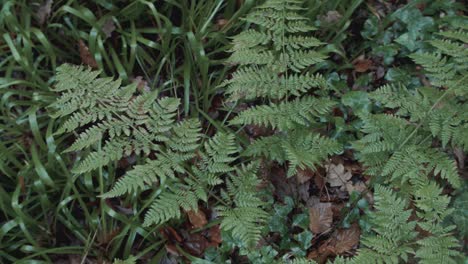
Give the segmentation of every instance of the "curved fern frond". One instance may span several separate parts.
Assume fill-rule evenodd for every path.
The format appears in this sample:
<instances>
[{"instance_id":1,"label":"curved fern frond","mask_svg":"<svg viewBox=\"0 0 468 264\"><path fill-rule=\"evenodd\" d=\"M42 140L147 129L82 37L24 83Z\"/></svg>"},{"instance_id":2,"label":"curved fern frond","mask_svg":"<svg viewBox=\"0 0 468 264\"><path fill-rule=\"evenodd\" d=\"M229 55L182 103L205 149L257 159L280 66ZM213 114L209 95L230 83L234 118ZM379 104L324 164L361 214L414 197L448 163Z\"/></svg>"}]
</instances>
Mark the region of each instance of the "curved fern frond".
<instances>
[{"instance_id":1,"label":"curved fern frond","mask_svg":"<svg viewBox=\"0 0 468 264\"><path fill-rule=\"evenodd\" d=\"M251 124L276 128L284 131L290 129L302 126L306 127L315 122L317 118L324 115L331 110L335 103L328 99L318 99L311 97L306 97L301 99L297 99L291 102L283 102L279 104L272 104L268 106L266 105L257 106L242 112L230 122L234 125L240 125Z\"/></svg>"}]
</instances>

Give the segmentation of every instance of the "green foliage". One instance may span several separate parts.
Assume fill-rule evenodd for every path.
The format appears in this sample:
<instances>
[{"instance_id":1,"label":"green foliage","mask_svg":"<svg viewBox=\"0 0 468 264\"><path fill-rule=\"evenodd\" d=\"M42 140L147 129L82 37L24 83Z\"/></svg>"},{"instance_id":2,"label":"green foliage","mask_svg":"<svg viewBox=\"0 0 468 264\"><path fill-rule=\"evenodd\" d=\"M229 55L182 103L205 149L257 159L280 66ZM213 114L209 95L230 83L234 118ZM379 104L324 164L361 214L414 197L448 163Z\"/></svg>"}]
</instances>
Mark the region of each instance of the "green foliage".
<instances>
[{"instance_id":1,"label":"green foliage","mask_svg":"<svg viewBox=\"0 0 468 264\"><path fill-rule=\"evenodd\" d=\"M294 175L298 169L304 169L308 168L315 169L315 165L320 163L320 162L329 155L335 154L341 152L342 149L340 144L335 141L316 133L312 133L308 130L304 129L299 129L295 130L290 130L288 135L280 134L267 137L263 137L253 142L246 151L245 155L260 156L265 156L270 159L283 164L287 161L289 162L288 176Z\"/></svg>"},{"instance_id":2,"label":"green foliage","mask_svg":"<svg viewBox=\"0 0 468 264\"><path fill-rule=\"evenodd\" d=\"M159 194L153 202L145 216L143 226L157 225L181 217L181 209L187 211L197 211L199 201L207 203L211 189L224 183L222 176L231 173L226 182L226 190L222 192L224 206L218 206L219 214L222 218L221 227L229 232L248 247L254 246L261 236L261 229L269 215L262 209L265 205L256 192L259 181L256 176L258 164L240 168L232 165L237 159L238 151L234 135L219 133L201 145L200 123L196 120L190 118L176 123L176 112L179 106L178 100L171 98L156 99L156 93L145 93L134 96L136 85L120 87L120 81L113 81L107 78L97 78L98 73L82 67L63 65L58 68L56 91L61 92L61 97L49 107L56 110L51 116L67 118L57 133L62 133L74 130L82 126L88 126L86 130L78 134L77 138L67 152L83 150L97 145L98 150L90 153L73 171L77 173L89 172L134 153L157 156L147 160L145 164L136 166L119 179L113 188L100 197L106 198L136 193L152 186L159 186ZM84 120L81 116L92 116ZM103 140L104 146L99 148Z\"/></svg>"},{"instance_id":3,"label":"green foliage","mask_svg":"<svg viewBox=\"0 0 468 264\"><path fill-rule=\"evenodd\" d=\"M57 84L54 90L61 93L61 97L49 107L55 111L50 115L55 118L62 117L68 118L56 133L70 132L80 127L91 125L78 135L76 140L66 151L78 151L103 142L103 146L92 152L72 170L76 173L84 173L106 165L111 162L118 160L133 153L137 154L144 153L148 155L151 151L157 151L161 149L160 143L167 143L167 149L184 152L191 151L197 147L196 142L199 136L199 124L193 123L186 125L176 125L174 121L179 104L178 100L173 98L162 98L154 102L156 93L147 93L133 97L136 90L136 83L121 88L119 80L113 81L108 78L96 78L99 72L79 66L73 66L65 64L59 67L57 71ZM190 132L190 135L183 134Z\"/></svg>"},{"instance_id":4,"label":"green foliage","mask_svg":"<svg viewBox=\"0 0 468 264\"><path fill-rule=\"evenodd\" d=\"M316 64L323 62L327 56L316 49L323 44L311 35L315 28L308 25L308 19L300 14L302 1L291 0L285 1L270 0L258 7L244 19L253 24L254 28L246 30L233 38L233 53L227 62L239 66L231 79L224 82L231 100L275 99L268 105L258 105L242 112L231 121L230 125L253 125L269 127L278 131L276 135L260 138L250 145L246 155L258 156L263 155L280 163L289 162L288 176L294 175L298 169L313 168L330 155L342 151L338 143L321 136L314 129L319 127L319 119L327 115L334 106L334 102L326 98L316 98L310 95L314 88L329 89L326 80L318 74L312 75L309 70Z\"/></svg>"},{"instance_id":5,"label":"green foliage","mask_svg":"<svg viewBox=\"0 0 468 264\"><path fill-rule=\"evenodd\" d=\"M383 187L378 184L375 188L376 210L371 219L373 225L371 234L363 235L362 242L364 246L356 258L357 263L398 263L401 259L407 262L410 256L418 259L419 263L457 263L460 257L458 240L452 234L456 227L445 224L445 220L454 212L449 208L450 198L443 194L436 177L448 182L453 188L459 188L461 184L456 162L445 150L449 147L462 147L466 149L466 128L467 122L465 98L467 87L463 81L466 77L467 59L468 53L453 54L449 51L455 44L447 40L436 40L430 43L437 49L435 53L412 54L413 59L424 67L433 86L420 88L414 92L402 86L385 86L372 93L371 97L385 107L392 110L393 114L362 114L364 125L362 131L366 134L354 146L360 153L360 159L368 168L366 172L375 177L373 181L389 184L391 188ZM452 30L439 35L463 40L460 29L455 38ZM391 189L400 189L398 197ZM410 215L414 215L413 220L409 220ZM408 208L409 201L413 206Z\"/></svg>"},{"instance_id":6,"label":"green foliage","mask_svg":"<svg viewBox=\"0 0 468 264\"><path fill-rule=\"evenodd\" d=\"M361 242L366 248L359 251L356 261L358 262L368 263L363 259L373 259L373 263L387 262L390 263L399 263L401 260L408 261L408 254L414 253L409 243L417 236L417 232L415 232L416 222L412 221L408 221L411 215L411 210L406 210L408 203L405 199L399 198L389 189L383 186L377 185L374 192L376 212L371 215L372 234L365 235L361 238Z\"/></svg>"},{"instance_id":7,"label":"green foliage","mask_svg":"<svg viewBox=\"0 0 468 264\"><path fill-rule=\"evenodd\" d=\"M232 56L228 59L228 63L241 65L233 75L231 79L224 82L231 100L245 99L249 100L260 98L281 99L290 96L299 96L313 88L319 87L328 88L325 79L319 74L313 75L302 71L317 63L322 62L326 58L324 54L313 49L323 44L318 40L310 35L316 29L308 24L308 19L297 12L304 10L301 6L302 2L294 0L282 1L271 0L258 7L244 19L258 27L244 31L233 38Z\"/></svg>"},{"instance_id":8,"label":"green foliage","mask_svg":"<svg viewBox=\"0 0 468 264\"><path fill-rule=\"evenodd\" d=\"M137 262L137 258L134 256L130 256L130 257L124 260L119 259L115 259L113 263L114 264L136 264Z\"/></svg>"},{"instance_id":9,"label":"green foliage","mask_svg":"<svg viewBox=\"0 0 468 264\"><path fill-rule=\"evenodd\" d=\"M224 181L219 177L224 174L232 171L236 168L231 166L231 163L237 159L233 154L237 154L237 150L233 135L222 134L218 134L204 144L204 151L199 150L198 154L200 158L199 164L192 166L192 170L184 170L182 167L182 172L186 172L189 176L180 181L180 178L173 178L163 187L162 192L152 204L150 209L145 217L144 225L147 226L154 224L160 224L174 218L178 218L181 216L180 209L181 208L187 211L191 210L198 211L198 200L208 202L208 192L209 188L219 185ZM246 227L248 231L257 226L253 225ZM246 199L247 203L250 200Z\"/></svg>"},{"instance_id":10,"label":"green foliage","mask_svg":"<svg viewBox=\"0 0 468 264\"><path fill-rule=\"evenodd\" d=\"M224 217L221 223L221 227L226 230L232 230L233 237L241 240L249 247L253 246L261 238L261 228L267 221L269 215L263 208L267 205L261 199L258 194L257 188L260 182L256 175L258 168L258 164L253 164L237 169L237 173L230 176L226 183L227 187L225 192L222 192L222 197L226 205L218 206L219 214Z\"/></svg>"}]
</instances>

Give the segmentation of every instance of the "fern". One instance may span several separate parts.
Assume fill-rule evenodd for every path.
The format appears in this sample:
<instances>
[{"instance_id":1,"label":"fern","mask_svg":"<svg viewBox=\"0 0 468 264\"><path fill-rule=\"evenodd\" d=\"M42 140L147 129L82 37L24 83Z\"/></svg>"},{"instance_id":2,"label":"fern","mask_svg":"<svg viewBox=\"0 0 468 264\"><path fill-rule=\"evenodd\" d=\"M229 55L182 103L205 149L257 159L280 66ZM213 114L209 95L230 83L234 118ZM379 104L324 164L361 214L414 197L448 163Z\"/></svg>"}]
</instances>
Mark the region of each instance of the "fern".
<instances>
[{"instance_id":1,"label":"fern","mask_svg":"<svg viewBox=\"0 0 468 264\"><path fill-rule=\"evenodd\" d=\"M378 184L375 188L375 204L376 212L372 214L371 221L372 228L373 233L361 237L361 242L366 248L359 251L356 263L399 263L401 259L408 263L408 254L415 253L409 244L417 236L417 232L415 232L416 222L407 220L411 217L411 210L406 210L408 203L405 199L399 198L389 189ZM367 262L363 259L372 259L372 262Z\"/></svg>"},{"instance_id":2,"label":"fern","mask_svg":"<svg viewBox=\"0 0 468 264\"><path fill-rule=\"evenodd\" d=\"M315 169L315 165L326 158L328 155L337 154L342 151L341 145L335 141L306 130L294 130L285 135L280 134L268 137L263 137L253 142L247 149L244 155L259 156L264 156L281 164L284 164L287 160L289 163L288 175L291 176L297 172L297 169L303 169L307 168Z\"/></svg>"},{"instance_id":3,"label":"fern","mask_svg":"<svg viewBox=\"0 0 468 264\"><path fill-rule=\"evenodd\" d=\"M235 155L237 152L234 135L218 134L204 144L204 151L199 151L198 155L201 157L198 166L194 165L190 170L183 170L192 177L172 179L173 183L168 183L156 200L152 204L150 209L145 217L144 225L147 226L154 224L161 224L171 219L181 217L180 209L187 210L198 210L198 200L207 202L208 198L208 187L216 186L224 182L220 179L220 175L233 171L235 167L230 166L236 159Z\"/></svg>"},{"instance_id":4,"label":"fern","mask_svg":"<svg viewBox=\"0 0 468 264\"><path fill-rule=\"evenodd\" d=\"M239 149L232 134L218 133L212 138L202 143L200 122L196 119L176 120L179 107L179 100L172 98L158 98L157 92L144 92L138 95L135 85L121 86L121 81L108 78L98 78L99 72L80 66L65 65L58 67L55 90L62 95L49 108L53 117L64 119L63 125L57 130L56 135L73 131L77 132L76 140L65 152L91 151L71 170L77 174L91 172L95 169L109 166L115 161L134 154L146 157L146 161L133 167L118 180L110 191L100 197L109 198L129 194L138 194L141 190L157 189L159 193L157 197L152 203L144 218L143 226L158 225L182 217L183 211L198 210L200 201L207 203L214 187L218 190L225 184L227 174L231 173L230 179L226 183L228 190L222 193L228 193L223 202L234 207L222 207L221 216L225 216L224 223L229 223L234 218L246 221L240 229L233 224L223 224L224 231L230 231L247 245L252 245L261 237L259 232L268 214L262 209L264 205L254 190L258 182L254 174L249 172L254 168L242 170L233 164L237 161ZM234 172L238 172L242 177L238 179L234 178ZM253 214L260 219L252 220Z\"/></svg>"},{"instance_id":5,"label":"fern","mask_svg":"<svg viewBox=\"0 0 468 264\"><path fill-rule=\"evenodd\" d=\"M437 52L411 55L413 59L424 67L433 86L410 90L401 85L386 85L371 94L372 98L395 114L372 114L360 116L364 122L362 131L365 135L353 145L359 151L360 159L367 167L366 173L375 176L374 180L392 187L390 188L379 185L375 187L376 210L371 219L373 227L372 233L363 235L362 240L363 246L356 257L352 259L353 263L398 263L402 260L417 259L419 263L456 263L461 255L457 250L459 244L452 233L456 226L446 226L444 221L453 212L449 208L450 198L443 193L435 178L440 177L442 182L448 182L453 188L459 188L461 184L456 163L452 157L444 151L450 147L463 147L466 151L466 130L468 118L466 104L466 74L468 53L461 49L461 45L467 45L464 30L442 32L440 35L450 39L439 39L431 42ZM391 189L399 189L398 196ZM409 215L414 216L410 222Z\"/></svg>"},{"instance_id":6,"label":"fern","mask_svg":"<svg viewBox=\"0 0 468 264\"><path fill-rule=\"evenodd\" d=\"M118 259L114 259L113 264L136 264L138 259L138 258L134 256L132 256L128 257L128 258L124 260Z\"/></svg>"},{"instance_id":7,"label":"fern","mask_svg":"<svg viewBox=\"0 0 468 264\"><path fill-rule=\"evenodd\" d=\"M328 88L325 80L320 74L301 73L301 71L313 65L324 61L326 55L313 49L324 44L310 34L316 29L308 25L308 19L300 14L302 1L283 1L269 0L248 15L245 20L257 26L243 32L233 38L233 55L228 59L229 64L241 65L233 75L231 79L224 82L222 86L227 86L227 92L230 96L229 100L265 98L276 99L286 98L291 95L299 96L313 88L319 87Z\"/></svg>"},{"instance_id":8,"label":"fern","mask_svg":"<svg viewBox=\"0 0 468 264\"><path fill-rule=\"evenodd\" d=\"M223 82L230 100L270 100L270 104L261 104L241 112L238 116L231 120L230 125L254 125L268 127L278 131L274 136L261 138L255 141L247 150L246 155L265 156L282 164L288 162L289 167L288 176L294 175L298 169L308 167L313 169L330 155L341 152L340 146L331 140L321 136L316 130L320 127L320 119L325 117L336 104L327 98L316 99L312 94L316 88L324 90L329 89L326 80L319 74L313 74L308 70L316 64L323 62L327 56L317 49L324 44L312 36L315 27L308 26L308 19L300 14L302 1L290 0L284 1L268 0L244 19L255 26L243 32L233 38L233 53L227 62L239 66L230 79Z\"/></svg>"},{"instance_id":9,"label":"fern","mask_svg":"<svg viewBox=\"0 0 468 264\"><path fill-rule=\"evenodd\" d=\"M331 110L335 103L327 99L318 99L311 97L306 97L301 99L297 99L291 102L282 102L278 104L264 105L251 108L240 113L236 118L231 121L231 124L235 125L242 124L252 124L262 126L267 126L284 130L293 129L299 126L309 126L315 123L315 119L325 114Z\"/></svg>"},{"instance_id":10,"label":"fern","mask_svg":"<svg viewBox=\"0 0 468 264\"><path fill-rule=\"evenodd\" d=\"M265 204L258 195L257 188L260 182L256 175L258 164L251 164L236 170L236 174L231 174L227 182L227 191L222 193L222 197L227 205L217 207L219 214L224 217L221 223L221 227L226 230L232 230L233 237L242 241L248 246L254 246L261 236L261 228L267 221L269 214L264 210Z\"/></svg>"}]
</instances>

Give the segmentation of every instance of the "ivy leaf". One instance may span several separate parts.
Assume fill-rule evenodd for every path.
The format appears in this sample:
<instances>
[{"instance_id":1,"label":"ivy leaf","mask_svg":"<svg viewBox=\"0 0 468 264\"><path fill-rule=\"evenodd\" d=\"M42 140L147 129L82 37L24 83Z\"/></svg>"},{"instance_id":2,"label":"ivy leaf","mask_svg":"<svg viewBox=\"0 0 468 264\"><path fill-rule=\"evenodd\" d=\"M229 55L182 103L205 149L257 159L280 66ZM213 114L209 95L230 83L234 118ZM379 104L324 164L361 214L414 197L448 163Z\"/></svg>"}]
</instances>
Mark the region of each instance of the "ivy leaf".
<instances>
[{"instance_id":1,"label":"ivy leaf","mask_svg":"<svg viewBox=\"0 0 468 264\"><path fill-rule=\"evenodd\" d=\"M343 96L341 100L343 104L344 105L350 107L357 114L365 113L369 113L371 108L371 102L369 98L368 93L361 91L350 91Z\"/></svg>"},{"instance_id":2,"label":"ivy leaf","mask_svg":"<svg viewBox=\"0 0 468 264\"><path fill-rule=\"evenodd\" d=\"M302 249L307 250L311 245L311 243L313 236L312 232L306 230L294 236L295 240L299 242L302 248Z\"/></svg>"}]
</instances>

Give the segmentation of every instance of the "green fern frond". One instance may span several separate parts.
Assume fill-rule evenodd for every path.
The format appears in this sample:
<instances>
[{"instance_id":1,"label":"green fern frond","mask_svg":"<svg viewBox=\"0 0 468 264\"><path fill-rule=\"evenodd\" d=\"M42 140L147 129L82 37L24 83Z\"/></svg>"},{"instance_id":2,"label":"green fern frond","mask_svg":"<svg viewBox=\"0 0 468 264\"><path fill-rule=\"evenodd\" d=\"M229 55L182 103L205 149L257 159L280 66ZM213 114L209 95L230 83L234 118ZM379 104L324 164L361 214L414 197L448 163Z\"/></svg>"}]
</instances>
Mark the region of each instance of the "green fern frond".
<instances>
[{"instance_id":1,"label":"green fern frond","mask_svg":"<svg viewBox=\"0 0 468 264\"><path fill-rule=\"evenodd\" d=\"M335 103L328 99L318 99L311 97L304 97L306 98L299 99L289 102L283 102L279 104L263 105L251 108L242 112L235 118L231 122L232 125L240 125L251 124L276 128L284 131L290 129L302 126L306 127L315 122L317 118L324 115L331 110Z\"/></svg>"},{"instance_id":2,"label":"green fern frond","mask_svg":"<svg viewBox=\"0 0 468 264\"><path fill-rule=\"evenodd\" d=\"M233 155L239 152L239 150L235 142L235 136L232 134L218 133L210 140L204 144L206 155L203 155L202 159L204 164L202 165L204 169L212 173L226 173L234 170L234 167L229 165L237 159L237 157Z\"/></svg>"},{"instance_id":3,"label":"green fern frond","mask_svg":"<svg viewBox=\"0 0 468 264\"><path fill-rule=\"evenodd\" d=\"M176 218L180 218L181 214L180 208L182 204L188 204L190 198L196 198L188 192L184 192L180 190L176 193L171 190L164 190L156 199L153 203L148 211L145 215L143 226L149 226L155 224L160 224L166 222L171 219ZM189 209L196 209L199 207L197 205L192 208L186 208Z\"/></svg>"},{"instance_id":4,"label":"green fern frond","mask_svg":"<svg viewBox=\"0 0 468 264\"><path fill-rule=\"evenodd\" d=\"M114 259L113 264L136 264L138 259L138 258L134 256L131 256L126 259L124 260L117 259Z\"/></svg>"},{"instance_id":5,"label":"green fern frond","mask_svg":"<svg viewBox=\"0 0 468 264\"><path fill-rule=\"evenodd\" d=\"M181 165L182 162L187 161L190 157L175 153L160 153L157 159L148 161L143 165L137 165L131 170L118 180L113 189L100 197L109 198L119 196L128 193L130 194L157 183L164 184L168 178L174 179L177 173L185 174L185 170Z\"/></svg>"},{"instance_id":6,"label":"green fern frond","mask_svg":"<svg viewBox=\"0 0 468 264\"><path fill-rule=\"evenodd\" d=\"M279 76L267 68L245 67L246 68L241 68L234 73L231 79L224 82L223 85L228 86L227 93L230 94L229 101L235 101L239 99L243 99L250 100L258 98L262 98L281 99L289 95L295 96L299 96L312 88L321 88L326 89L327 85L326 80L319 74L314 75L310 74L291 74L287 76Z\"/></svg>"},{"instance_id":7,"label":"green fern frond","mask_svg":"<svg viewBox=\"0 0 468 264\"><path fill-rule=\"evenodd\" d=\"M246 151L246 154L256 156L263 155L282 164L286 161L289 163L288 176L294 175L298 169L304 169L309 168L315 170L317 164L321 164L329 155L337 154L342 151L342 146L338 142L314 133L304 130L294 130L289 132L287 136L276 135L268 137L260 138L250 145Z\"/></svg>"},{"instance_id":8,"label":"green fern frond","mask_svg":"<svg viewBox=\"0 0 468 264\"><path fill-rule=\"evenodd\" d=\"M66 118L64 124L56 133L61 133L75 130L83 126L89 126L86 130L80 133L74 143L65 151L69 152L92 148L94 146L101 144L101 148L88 154L73 170L74 173L85 173L106 165L134 153L138 154L161 150L160 144L166 142L173 151L187 152L195 150L198 146L196 142L200 136L199 127L195 121L185 121L177 125L175 123L175 118L180 101L174 98L165 98L157 99L157 92L145 93L135 96L136 84L121 87L121 81L108 78L96 78L100 73L81 66L74 66L65 64L58 67L57 72L55 91L61 92L61 97L49 107L53 112L51 116Z\"/></svg>"},{"instance_id":9,"label":"green fern frond","mask_svg":"<svg viewBox=\"0 0 468 264\"><path fill-rule=\"evenodd\" d=\"M422 239L417 241L417 242L420 247L416 252L416 256L419 260L419 263L428 264L435 264L442 263L453 264L458 263L455 258L461 256L459 249L460 246L456 238L451 235L445 234L446 235L430 236Z\"/></svg>"},{"instance_id":10,"label":"green fern frond","mask_svg":"<svg viewBox=\"0 0 468 264\"><path fill-rule=\"evenodd\" d=\"M413 254L414 252L409 243L412 240L417 236L417 232L415 232L416 222L409 220L411 214L411 210L406 210L408 203L405 199L399 198L391 189L378 185L375 188L375 206L376 210L371 216L371 224L373 233L369 234L364 234L361 238L361 242L366 248L358 250L358 256L362 254L359 258L364 263L399 263L401 260L408 261L408 254ZM368 259L364 261L364 256Z\"/></svg>"},{"instance_id":11,"label":"green fern frond","mask_svg":"<svg viewBox=\"0 0 468 264\"><path fill-rule=\"evenodd\" d=\"M224 206L217 207L219 215L223 217L221 224L222 229L231 232L234 237L244 242L246 246L250 247L254 246L261 236L262 228L270 215L264 210L265 204L259 196L257 189L260 182L256 175L258 168L258 164L251 164L236 170L236 174L231 174L227 182L227 191L223 197L227 204L232 204L232 207Z\"/></svg>"}]
</instances>

